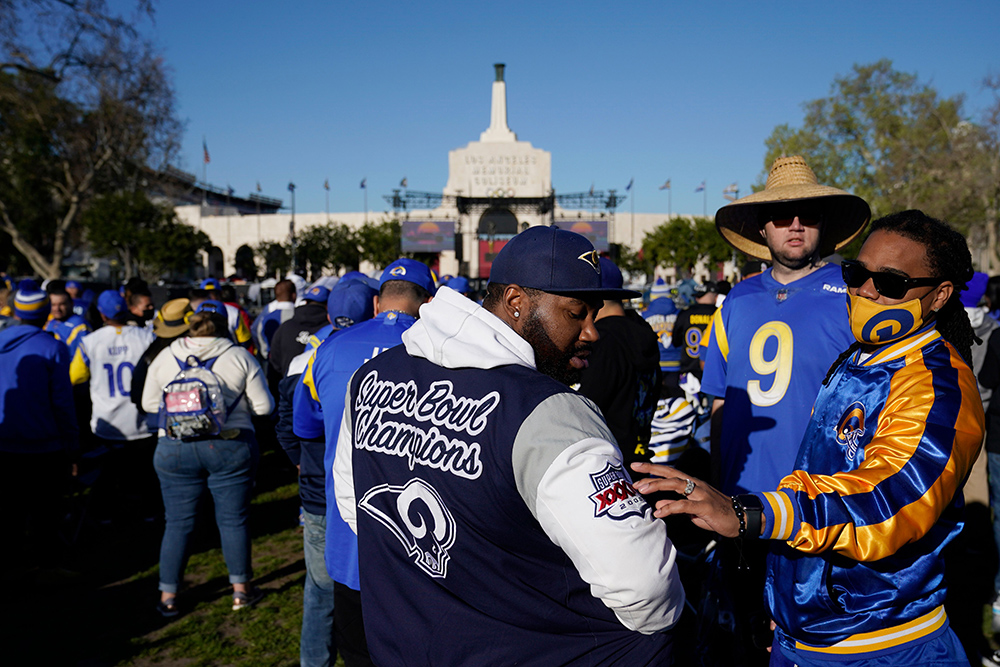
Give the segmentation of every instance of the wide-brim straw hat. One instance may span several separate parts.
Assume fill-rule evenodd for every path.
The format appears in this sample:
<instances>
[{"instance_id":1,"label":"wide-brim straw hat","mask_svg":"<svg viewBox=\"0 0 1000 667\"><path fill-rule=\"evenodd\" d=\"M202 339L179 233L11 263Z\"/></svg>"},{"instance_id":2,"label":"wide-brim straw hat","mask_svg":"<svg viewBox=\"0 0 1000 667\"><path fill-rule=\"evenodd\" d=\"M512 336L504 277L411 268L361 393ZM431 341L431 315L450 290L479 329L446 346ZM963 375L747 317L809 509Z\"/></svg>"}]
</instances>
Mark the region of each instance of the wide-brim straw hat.
<instances>
[{"instance_id":1,"label":"wide-brim straw hat","mask_svg":"<svg viewBox=\"0 0 1000 667\"><path fill-rule=\"evenodd\" d=\"M186 332L189 327L188 319L191 312L190 302L188 298L178 298L166 302L159 310L153 322L153 329L156 336L163 338L176 337Z\"/></svg>"},{"instance_id":2,"label":"wide-brim straw hat","mask_svg":"<svg viewBox=\"0 0 1000 667\"><path fill-rule=\"evenodd\" d=\"M823 224L819 251L821 256L827 256L847 245L863 232L871 217L870 207L863 199L840 189L819 184L817 178L801 156L779 157L770 169L764 190L737 200L719 209L715 219L717 228L724 239L738 250L752 257L769 260L771 256L760 230L767 221L773 219L773 213L779 204L802 202L802 210L821 217ZM789 210L794 211L799 207L791 206Z\"/></svg>"}]
</instances>

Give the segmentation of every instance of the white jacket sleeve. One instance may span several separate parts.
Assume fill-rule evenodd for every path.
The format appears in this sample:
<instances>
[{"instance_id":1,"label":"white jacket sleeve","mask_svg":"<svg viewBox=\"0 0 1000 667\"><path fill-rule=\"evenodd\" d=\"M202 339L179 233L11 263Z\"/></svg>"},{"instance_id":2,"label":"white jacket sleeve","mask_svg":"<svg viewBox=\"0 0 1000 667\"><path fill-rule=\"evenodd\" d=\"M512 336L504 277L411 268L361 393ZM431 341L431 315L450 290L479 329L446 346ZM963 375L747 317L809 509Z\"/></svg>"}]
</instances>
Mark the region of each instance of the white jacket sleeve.
<instances>
[{"instance_id":1,"label":"white jacket sleeve","mask_svg":"<svg viewBox=\"0 0 1000 667\"><path fill-rule=\"evenodd\" d=\"M264 373L259 363L245 348L236 348L241 356L246 367L246 383L245 394L254 414L258 416L270 415L274 408L274 400L266 381Z\"/></svg>"},{"instance_id":2,"label":"white jacket sleeve","mask_svg":"<svg viewBox=\"0 0 1000 667\"><path fill-rule=\"evenodd\" d=\"M350 413L350 383L348 383L347 394L336 447L335 459L332 472L334 485L334 490L337 506L341 516L355 534L357 534L357 522L356 515L357 509L354 486L353 473L353 448L352 425Z\"/></svg>"},{"instance_id":3,"label":"white jacket sleeve","mask_svg":"<svg viewBox=\"0 0 1000 667\"><path fill-rule=\"evenodd\" d=\"M625 628L647 634L671 628L679 619L686 599L675 566L676 550L667 535L664 522L654 518L648 504L631 486L618 449L598 409L590 401L573 394L559 394L541 403L519 429L513 452L514 473L522 498L550 539L566 553L594 595L613 611Z\"/></svg>"}]
</instances>

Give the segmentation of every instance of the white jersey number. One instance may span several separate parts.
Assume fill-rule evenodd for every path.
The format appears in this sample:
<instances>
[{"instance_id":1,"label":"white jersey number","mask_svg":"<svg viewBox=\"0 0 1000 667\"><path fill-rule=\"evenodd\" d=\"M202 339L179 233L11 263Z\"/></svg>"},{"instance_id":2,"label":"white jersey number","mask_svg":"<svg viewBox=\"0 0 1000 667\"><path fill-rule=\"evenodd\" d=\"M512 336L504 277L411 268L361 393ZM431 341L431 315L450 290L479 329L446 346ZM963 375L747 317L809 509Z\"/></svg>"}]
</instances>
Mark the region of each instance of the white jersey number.
<instances>
[{"instance_id":1,"label":"white jersey number","mask_svg":"<svg viewBox=\"0 0 1000 667\"><path fill-rule=\"evenodd\" d=\"M747 391L751 401L754 405L765 407L774 405L782 400L788 388L791 379L793 356L793 332L786 323L779 321L772 321L766 323L759 328L752 338L749 349L749 358L753 371L761 375L774 375L773 380L769 389L764 390L759 380L752 380L747 383ZM777 338L777 348L772 359L764 359L764 348L771 337Z\"/></svg>"}]
</instances>

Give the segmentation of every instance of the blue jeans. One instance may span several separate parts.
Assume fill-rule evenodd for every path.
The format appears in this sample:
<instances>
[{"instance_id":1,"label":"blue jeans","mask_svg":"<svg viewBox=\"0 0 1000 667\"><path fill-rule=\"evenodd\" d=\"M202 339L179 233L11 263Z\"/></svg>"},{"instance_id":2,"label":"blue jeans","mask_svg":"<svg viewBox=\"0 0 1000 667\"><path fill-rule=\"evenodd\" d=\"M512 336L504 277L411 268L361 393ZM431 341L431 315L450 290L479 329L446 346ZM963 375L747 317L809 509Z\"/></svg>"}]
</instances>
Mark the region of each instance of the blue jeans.
<instances>
[{"instance_id":1,"label":"blue jeans","mask_svg":"<svg viewBox=\"0 0 1000 667\"><path fill-rule=\"evenodd\" d=\"M252 577L250 536L248 520L251 495L259 453L256 439L251 431L241 431L238 440L209 439L184 442L160 437L154 456L154 466L159 479L164 503L166 524L160 552L160 591L176 594L186 565L189 539L194 528L200 499L207 488L212 494L223 553L229 573L229 583L247 583Z\"/></svg>"},{"instance_id":2,"label":"blue jeans","mask_svg":"<svg viewBox=\"0 0 1000 667\"><path fill-rule=\"evenodd\" d=\"M334 663L336 658L336 649L334 639L334 582L327 573L324 554L325 548L326 514L316 515L303 510L304 525L303 532L306 573L303 600L303 616L300 643L300 663L302 667L328 667Z\"/></svg>"},{"instance_id":3,"label":"blue jeans","mask_svg":"<svg viewBox=\"0 0 1000 667\"><path fill-rule=\"evenodd\" d=\"M996 454L987 452L988 460L989 499L993 517L993 535L999 553L1000 551L1000 454ZM995 575L994 588L995 593L1000 594L1000 568Z\"/></svg>"}]
</instances>

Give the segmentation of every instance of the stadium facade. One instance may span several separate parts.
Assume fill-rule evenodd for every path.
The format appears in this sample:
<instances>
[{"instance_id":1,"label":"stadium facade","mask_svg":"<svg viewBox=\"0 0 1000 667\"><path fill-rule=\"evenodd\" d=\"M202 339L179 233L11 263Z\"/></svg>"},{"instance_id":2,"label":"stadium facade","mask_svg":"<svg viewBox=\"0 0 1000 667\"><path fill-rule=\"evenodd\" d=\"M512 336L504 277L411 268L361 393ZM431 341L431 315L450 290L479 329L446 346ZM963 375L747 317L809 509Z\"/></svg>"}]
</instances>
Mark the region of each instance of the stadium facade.
<instances>
[{"instance_id":1,"label":"stadium facade","mask_svg":"<svg viewBox=\"0 0 1000 667\"><path fill-rule=\"evenodd\" d=\"M181 220L207 233L214 247L205 257L205 275L220 277L234 274L237 253L244 254L262 242L283 242L313 226L326 224L331 221L357 228L366 223L398 218L402 226L402 251L421 253L440 274L460 274L472 277L487 277L493 257L513 235L533 225L549 224L586 234L600 251L608 249L610 243L638 248L645 234L668 219L667 213L632 213L622 206L626 193L595 191L571 194L555 194L552 184L552 154L518 138L508 125L504 65L497 64L492 85L490 124L477 140L449 152L449 177L441 193L415 192L401 188L385 198L392 212L294 213L294 223L290 212L231 206L178 205L175 210Z\"/></svg>"}]
</instances>

